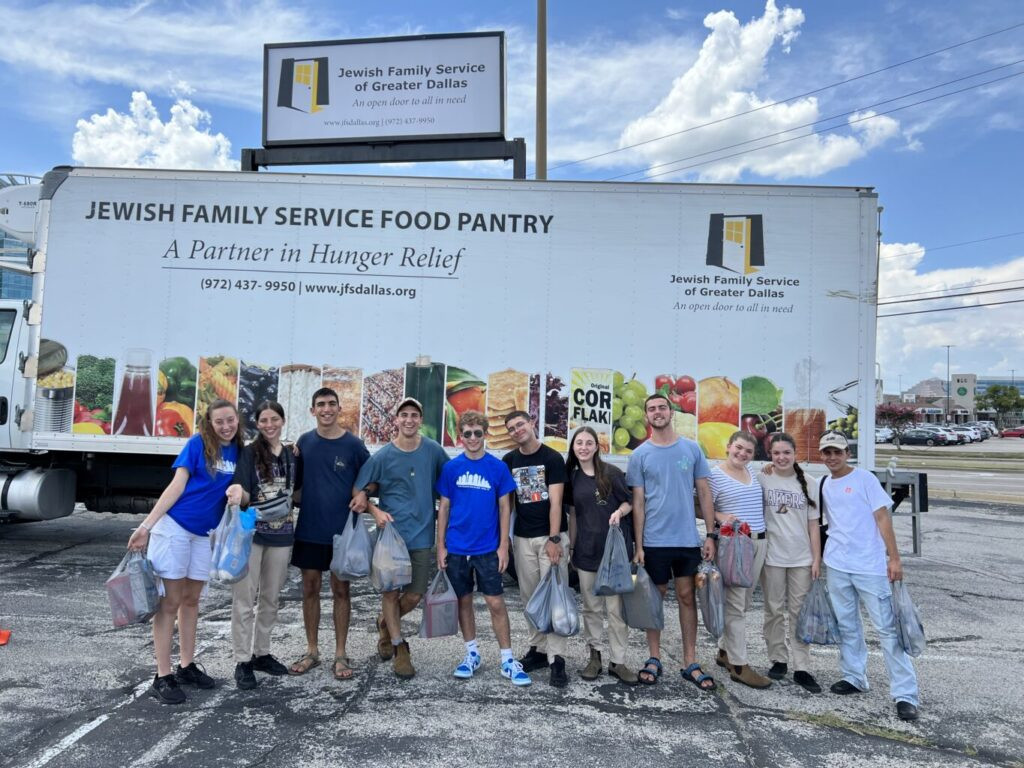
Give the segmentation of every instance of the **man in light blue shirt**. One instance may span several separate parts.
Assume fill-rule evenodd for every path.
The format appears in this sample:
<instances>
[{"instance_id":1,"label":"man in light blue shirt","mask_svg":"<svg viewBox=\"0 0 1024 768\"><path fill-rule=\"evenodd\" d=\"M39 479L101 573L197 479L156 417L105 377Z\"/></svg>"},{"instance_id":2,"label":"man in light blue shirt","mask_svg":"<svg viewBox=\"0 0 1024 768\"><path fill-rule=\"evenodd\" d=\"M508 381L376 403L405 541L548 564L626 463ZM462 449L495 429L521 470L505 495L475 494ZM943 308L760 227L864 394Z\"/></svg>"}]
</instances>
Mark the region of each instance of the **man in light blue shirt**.
<instances>
[{"instance_id":1,"label":"man in light blue shirt","mask_svg":"<svg viewBox=\"0 0 1024 768\"><path fill-rule=\"evenodd\" d=\"M715 557L714 511L708 480L710 470L702 451L696 442L678 436L672 428L672 407L664 395L653 394L645 402L645 414L652 431L651 437L630 455L625 482L632 488L637 563L644 566L662 596L667 592L668 581L672 578L677 598L685 668L681 670L682 677L702 690L712 690L715 685L713 678L704 673L696 659L697 610L694 595L694 577L702 558L710 560ZM639 674L641 683L653 686L663 671L660 656L660 630L647 629L647 635L650 657ZM695 488L698 494L701 512L708 534L703 543L696 527L693 497Z\"/></svg>"}]
</instances>

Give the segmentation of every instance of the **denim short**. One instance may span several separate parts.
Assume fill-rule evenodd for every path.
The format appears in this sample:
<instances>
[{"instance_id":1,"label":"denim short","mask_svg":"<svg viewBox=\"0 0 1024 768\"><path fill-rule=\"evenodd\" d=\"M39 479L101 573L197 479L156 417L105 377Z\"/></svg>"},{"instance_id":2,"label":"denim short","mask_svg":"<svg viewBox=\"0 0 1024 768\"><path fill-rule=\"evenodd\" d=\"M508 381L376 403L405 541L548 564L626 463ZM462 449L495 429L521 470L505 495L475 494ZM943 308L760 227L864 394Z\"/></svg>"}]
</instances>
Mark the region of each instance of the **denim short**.
<instances>
[{"instance_id":1,"label":"denim short","mask_svg":"<svg viewBox=\"0 0 1024 768\"><path fill-rule=\"evenodd\" d=\"M475 584L476 591L488 596L497 596L503 594L502 576L498 568L497 551L481 555L459 555L448 553L446 573L458 597L462 597L473 593Z\"/></svg>"}]
</instances>

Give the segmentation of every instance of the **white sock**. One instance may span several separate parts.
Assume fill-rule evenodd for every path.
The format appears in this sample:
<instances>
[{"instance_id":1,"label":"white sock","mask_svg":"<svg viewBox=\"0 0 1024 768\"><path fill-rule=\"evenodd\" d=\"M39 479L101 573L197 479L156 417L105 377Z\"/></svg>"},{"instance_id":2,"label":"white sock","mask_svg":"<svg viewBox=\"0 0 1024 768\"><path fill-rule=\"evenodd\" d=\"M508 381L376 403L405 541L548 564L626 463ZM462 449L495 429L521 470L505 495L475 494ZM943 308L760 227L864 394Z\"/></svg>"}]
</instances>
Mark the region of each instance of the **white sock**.
<instances>
[{"instance_id":1,"label":"white sock","mask_svg":"<svg viewBox=\"0 0 1024 768\"><path fill-rule=\"evenodd\" d=\"M467 652L467 654L474 654L479 655L479 651L477 641L478 640L474 639L465 643Z\"/></svg>"},{"instance_id":2,"label":"white sock","mask_svg":"<svg viewBox=\"0 0 1024 768\"><path fill-rule=\"evenodd\" d=\"M513 652L511 648L506 649L500 649L502 663L513 660Z\"/></svg>"}]
</instances>

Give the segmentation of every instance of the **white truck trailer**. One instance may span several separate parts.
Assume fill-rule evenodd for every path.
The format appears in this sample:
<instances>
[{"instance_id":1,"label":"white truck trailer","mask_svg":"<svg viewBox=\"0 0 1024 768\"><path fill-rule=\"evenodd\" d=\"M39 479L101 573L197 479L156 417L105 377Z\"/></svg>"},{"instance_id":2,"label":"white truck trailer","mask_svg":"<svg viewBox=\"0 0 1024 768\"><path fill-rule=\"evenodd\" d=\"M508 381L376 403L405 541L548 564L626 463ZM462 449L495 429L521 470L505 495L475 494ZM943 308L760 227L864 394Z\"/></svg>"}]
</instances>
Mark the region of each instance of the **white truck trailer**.
<instances>
[{"instance_id":1,"label":"white truck trailer","mask_svg":"<svg viewBox=\"0 0 1024 768\"><path fill-rule=\"evenodd\" d=\"M642 410L644 396L658 390L671 397L678 432L698 440L710 458L722 458L727 437L741 425L764 439L783 428L797 439L799 459L815 462L818 435L831 425L857 438L860 463L872 467L878 216L878 198L871 188L515 181L107 169L57 167L32 191L10 187L0 198L0 226L31 245L32 300L0 302L0 517L37 521L69 514L77 501L97 511L145 511L170 477L169 464L215 397L238 402L249 436L252 408L262 399L278 399L287 409L287 440L314 426L308 398L322 384L339 392L344 422L374 450L392 437L389 409L407 393L425 404L424 433L456 452L455 419L468 408L489 415L488 447L499 454L511 446L502 418L514 409L532 413L545 442L564 452L574 428L592 424L617 462L647 437Z\"/></svg>"}]
</instances>

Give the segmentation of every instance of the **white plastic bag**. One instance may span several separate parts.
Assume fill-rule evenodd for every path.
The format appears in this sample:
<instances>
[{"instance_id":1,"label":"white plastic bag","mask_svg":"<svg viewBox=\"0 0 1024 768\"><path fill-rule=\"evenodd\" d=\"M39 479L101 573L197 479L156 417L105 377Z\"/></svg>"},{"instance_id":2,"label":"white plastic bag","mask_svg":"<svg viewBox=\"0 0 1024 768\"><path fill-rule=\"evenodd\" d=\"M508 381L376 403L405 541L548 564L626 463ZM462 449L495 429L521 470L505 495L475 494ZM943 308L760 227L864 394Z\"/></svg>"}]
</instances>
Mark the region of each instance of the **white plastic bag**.
<instances>
[{"instance_id":1,"label":"white plastic bag","mask_svg":"<svg viewBox=\"0 0 1024 768\"><path fill-rule=\"evenodd\" d=\"M159 599L156 576L150 561L141 553L136 551L128 551L106 582L106 588L111 609L114 628L148 621L157 611Z\"/></svg>"},{"instance_id":2,"label":"white plastic bag","mask_svg":"<svg viewBox=\"0 0 1024 768\"><path fill-rule=\"evenodd\" d=\"M223 584L232 584L241 580L247 575L249 558L255 531L256 516L255 509L241 510L236 506L229 505L225 511L217 528L210 533L211 545L213 552L211 560L210 580Z\"/></svg>"},{"instance_id":3,"label":"white plastic bag","mask_svg":"<svg viewBox=\"0 0 1024 768\"><path fill-rule=\"evenodd\" d=\"M349 581L368 576L371 570L374 547L368 530L358 515L350 515L351 519L346 525L342 534L336 534L333 538L333 555L330 565L331 572L341 581Z\"/></svg>"},{"instance_id":4,"label":"white plastic bag","mask_svg":"<svg viewBox=\"0 0 1024 768\"><path fill-rule=\"evenodd\" d=\"M371 581L375 588L382 592L394 591L412 582L412 564L407 547L393 524L387 524L379 534L372 558Z\"/></svg>"},{"instance_id":5,"label":"white plastic bag","mask_svg":"<svg viewBox=\"0 0 1024 768\"><path fill-rule=\"evenodd\" d=\"M424 604L419 634L420 638L433 638L455 635L459 632L458 611L458 598L444 570L439 570L433 580L424 598Z\"/></svg>"}]
</instances>

